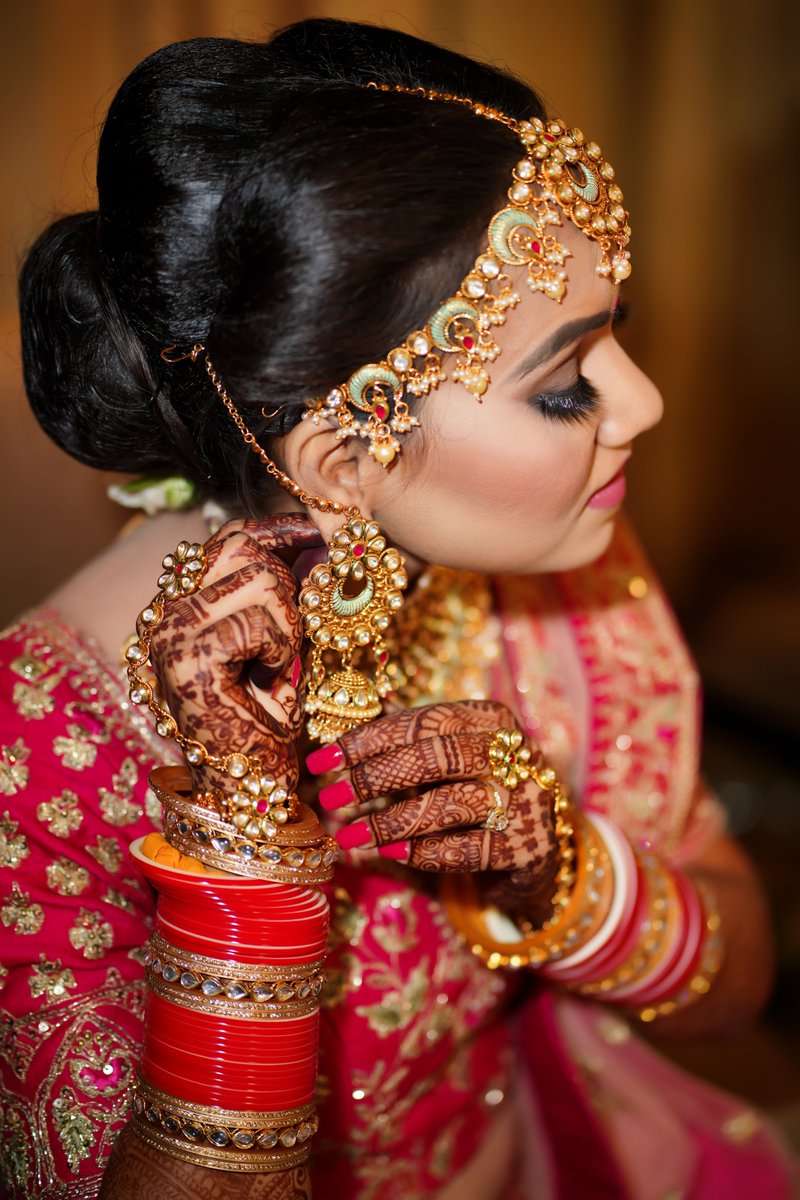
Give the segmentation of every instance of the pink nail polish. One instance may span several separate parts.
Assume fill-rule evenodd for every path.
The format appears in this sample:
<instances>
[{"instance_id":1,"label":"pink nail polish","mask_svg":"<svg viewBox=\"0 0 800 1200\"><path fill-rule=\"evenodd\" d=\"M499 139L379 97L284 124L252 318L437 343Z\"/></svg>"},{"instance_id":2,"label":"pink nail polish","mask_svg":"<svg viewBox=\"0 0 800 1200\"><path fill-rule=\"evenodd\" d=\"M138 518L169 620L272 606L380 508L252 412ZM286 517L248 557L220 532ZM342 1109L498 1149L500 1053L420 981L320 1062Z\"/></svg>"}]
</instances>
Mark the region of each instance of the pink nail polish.
<instances>
[{"instance_id":1,"label":"pink nail polish","mask_svg":"<svg viewBox=\"0 0 800 1200\"><path fill-rule=\"evenodd\" d=\"M291 686L296 689L301 673L301 660L298 655L293 662L291 676Z\"/></svg>"},{"instance_id":2,"label":"pink nail polish","mask_svg":"<svg viewBox=\"0 0 800 1200\"><path fill-rule=\"evenodd\" d=\"M306 766L310 773L316 775L340 768L345 762L343 753L339 746L334 742L310 753L306 759Z\"/></svg>"},{"instance_id":3,"label":"pink nail polish","mask_svg":"<svg viewBox=\"0 0 800 1200\"><path fill-rule=\"evenodd\" d=\"M366 845L372 841L372 833L368 822L363 820L340 829L336 834L336 840L342 849L347 850Z\"/></svg>"},{"instance_id":4,"label":"pink nail polish","mask_svg":"<svg viewBox=\"0 0 800 1200\"><path fill-rule=\"evenodd\" d=\"M332 811L357 802L353 787L348 779L342 779L321 789L318 797L321 806L327 811Z\"/></svg>"},{"instance_id":5,"label":"pink nail polish","mask_svg":"<svg viewBox=\"0 0 800 1200\"><path fill-rule=\"evenodd\" d=\"M378 854L384 858L399 861L407 862L410 858L411 846L409 840L402 841L382 846L378 849Z\"/></svg>"}]
</instances>

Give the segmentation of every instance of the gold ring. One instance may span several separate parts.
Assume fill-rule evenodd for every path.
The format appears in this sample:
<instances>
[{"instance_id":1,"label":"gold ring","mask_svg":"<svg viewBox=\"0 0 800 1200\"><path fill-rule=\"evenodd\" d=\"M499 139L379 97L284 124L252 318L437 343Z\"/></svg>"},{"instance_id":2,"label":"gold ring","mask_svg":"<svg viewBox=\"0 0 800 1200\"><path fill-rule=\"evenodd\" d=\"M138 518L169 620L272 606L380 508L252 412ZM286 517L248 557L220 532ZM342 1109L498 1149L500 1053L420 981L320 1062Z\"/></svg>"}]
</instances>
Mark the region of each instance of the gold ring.
<instances>
[{"instance_id":1,"label":"gold ring","mask_svg":"<svg viewBox=\"0 0 800 1200\"><path fill-rule=\"evenodd\" d=\"M515 790L520 783L531 777L531 750L524 742L523 734L519 730L500 728L492 736L489 748L489 761L491 773L494 780L511 791Z\"/></svg>"},{"instance_id":2,"label":"gold ring","mask_svg":"<svg viewBox=\"0 0 800 1200\"><path fill-rule=\"evenodd\" d=\"M200 544L181 541L173 552L165 556L162 561L163 571L158 580L158 586L166 599L175 599L192 594L198 589L207 568L207 559L204 547Z\"/></svg>"},{"instance_id":3,"label":"gold ring","mask_svg":"<svg viewBox=\"0 0 800 1200\"><path fill-rule=\"evenodd\" d=\"M492 806L483 823L484 828L497 832L505 831L509 823L506 808L500 793L493 783L487 780L486 784L492 799Z\"/></svg>"}]
</instances>

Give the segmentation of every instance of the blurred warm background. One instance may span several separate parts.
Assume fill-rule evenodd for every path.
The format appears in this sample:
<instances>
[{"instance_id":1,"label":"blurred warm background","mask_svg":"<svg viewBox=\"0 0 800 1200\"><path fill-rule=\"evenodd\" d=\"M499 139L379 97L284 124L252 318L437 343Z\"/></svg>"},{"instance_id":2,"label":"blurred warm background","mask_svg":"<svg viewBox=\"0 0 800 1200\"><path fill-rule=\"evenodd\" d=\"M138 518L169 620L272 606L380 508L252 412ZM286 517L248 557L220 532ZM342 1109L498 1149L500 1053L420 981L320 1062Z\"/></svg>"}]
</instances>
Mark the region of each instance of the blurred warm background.
<instances>
[{"instance_id":1,"label":"blurred warm background","mask_svg":"<svg viewBox=\"0 0 800 1200\"><path fill-rule=\"evenodd\" d=\"M571 0L569 5L523 0L406 0L402 7L357 0L328 3L297 0L6 0L0 6L0 159L4 171L0 203L0 435L3 580L0 620L35 602L112 536L125 516L104 498L106 479L70 461L44 439L27 410L20 381L15 308L16 263L33 235L56 214L92 206L97 127L120 80L143 56L166 42L203 35L261 38L282 24L314 14L386 23L509 67L532 80L559 113L595 136L616 166L633 215L635 272L629 289L633 320L624 335L636 357L663 389L668 411L661 428L636 450L630 507L686 626L706 679L708 710L707 770L768 878L781 937L781 979L767 1025L733 1055L705 1047L691 1049L692 1061L800 1126L800 1031L791 1018L800 994L800 902L796 880L800 838L800 771L796 749L800 733L800 557L797 551L800 409L798 390L798 129L800 113L800 5L791 0Z\"/></svg>"}]
</instances>

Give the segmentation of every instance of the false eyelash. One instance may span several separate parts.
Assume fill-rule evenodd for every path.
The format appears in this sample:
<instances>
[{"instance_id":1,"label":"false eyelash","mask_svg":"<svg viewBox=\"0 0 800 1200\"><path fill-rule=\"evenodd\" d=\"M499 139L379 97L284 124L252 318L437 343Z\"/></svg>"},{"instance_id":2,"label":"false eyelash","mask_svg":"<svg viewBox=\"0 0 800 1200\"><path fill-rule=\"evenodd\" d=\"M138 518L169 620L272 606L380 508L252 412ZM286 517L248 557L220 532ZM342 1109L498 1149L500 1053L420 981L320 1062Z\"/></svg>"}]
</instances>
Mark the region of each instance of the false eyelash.
<instances>
[{"instance_id":1,"label":"false eyelash","mask_svg":"<svg viewBox=\"0 0 800 1200\"><path fill-rule=\"evenodd\" d=\"M579 375L576 384L569 388L551 393L541 393L534 397L532 402L547 419L569 422L578 422L589 418L599 408L599 394L594 386L583 376Z\"/></svg>"}]
</instances>

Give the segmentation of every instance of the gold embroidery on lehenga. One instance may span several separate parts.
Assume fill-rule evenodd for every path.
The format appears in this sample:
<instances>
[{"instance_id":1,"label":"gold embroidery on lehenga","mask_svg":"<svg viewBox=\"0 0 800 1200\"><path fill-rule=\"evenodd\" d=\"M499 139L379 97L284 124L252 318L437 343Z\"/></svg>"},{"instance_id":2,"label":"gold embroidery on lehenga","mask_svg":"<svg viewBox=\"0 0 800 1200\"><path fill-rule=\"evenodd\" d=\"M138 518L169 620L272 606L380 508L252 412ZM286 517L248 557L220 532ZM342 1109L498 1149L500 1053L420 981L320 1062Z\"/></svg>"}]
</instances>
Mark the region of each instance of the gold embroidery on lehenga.
<instances>
[{"instance_id":1,"label":"gold embroidery on lehenga","mask_svg":"<svg viewBox=\"0 0 800 1200\"><path fill-rule=\"evenodd\" d=\"M25 788L28 782L29 774L29 769L25 764L30 755L30 750L20 737L14 744L0 748L0 794L7 795L14 795Z\"/></svg>"},{"instance_id":2,"label":"gold embroidery on lehenga","mask_svg":"<svg viewBox=\"0 0 800 1200\"><path fill-rule=\"evenodd\" d=\"M112 776L112 790L101 786L98 791L100 809L104 819L110 824L116 826L124 826L135 823L142 817L144 811L140 803L135 799L134 790L138 780L138 770L133 758L126 758L121 765L120 771Z\"/></svg>"},{"instance_id":3,"label":"gold embroidery on lehenga","mask_svg":"<svg viewBox=\"0 0 800 1200\"><path fill-rule=\"evenodd\" d=\"M0 962L0 991L2 991L6 984L8 975L9 973L8 968L4 967Z\"/></svg>"},{"instance_id":4,"label":"gold embroidery on lehenga","mask_svg":"<svg viewBox=\"0 0 800 1200\"><path fill-rule=\"evenodd\" d=\"M36 813L37 819L48 826L48 831L55 836L61 838L68 838L70 833L80 828L83 818L78 795L70 789L64 789L60 795L54 797L48 802L42 802L37 807Z\"/></svg>"},{"instance_id":5,"label":"gold embroidery on lehenga","mask_svg":"<svg viewBox=\"0 0 800 1200\"><path fill-rule=\"evenodd\" d=\"M30 894L23 891L16 882L12 886L12 890L5 903L0 910L0 919L5 927L13 927L15 933L23 935L30 935L38 933L44 922L44 912L40 904L30 902Z\"/></svg>"},{"instance_id":6,"label":"gold embroidery on lehenga","mask_svg":"<svg viewBox=\"0 0 800 1200\"><path fill-rule=\"evenodd\" d=\"M122 893L113 888L108 887L105 893L102 897L102 901L130 914L135 914L135 906L131 900Z\"/></svg>"},{"instance_id":7,"label":"gold embroidery on lehenga","mask_svg":"<svg viewBox=\"0 0 800 1200\"><path fill-rule=\"evenodd\" d=\"M34 684L18 683L14 685L12 695L13 701L19 715L28 720L42 720L47 715L54 711L55 703L52 693L58 685L60 678L54 675L43 680L41 684Z\"/></svg>"},{"instance_id":8,"label":"gold embroidery on lehenga","mask_svg":"<svg viewBox=\"0 0 800 1200\"><path fill-rule=\"evenodd\" d=\"M59 1095L52 1103L53 1122L69 1166L73 1173L78 1173L81 1162L88 1158L94 1143L94 1133L92 1124L83 1111L73 1090L65 1085L61 1089Z\"/></svg>"},{"instance_id":9,"label":"gold embroidery on lehenga","mask_svg":"<svg viewBox=\"0 0 800 1200\"><path fill-rule=\"evenodd\" d=\"M18 828L18 822L12 820L9 812L7 809L0 820L0 868L8 867L15 870L29 855L30 851L25 836L16 832Z\"/></svg>"},{"instance_id":10,"label":"gold embroidery on lehenga","mask_svg":"<svg viewBox=\"0 0 800 1200\"><path fill-rule=\"evenodd\" d=\"M73 972L68 968L64 968L60 959L48 960L43 952L39 957L39 963L32 966L28 982L32 997L36 999L44 995L48 1001L54 1003L60 1001L68 994L66 989L75 989L77 985Z\"/></svg>"},{"instance_id":11,"label":"gold embroidery on lehenga","mask_svg":"<svg viewBox=\"0 0 800 1200\"><path fill-rule=\"evenodd\" d=\"M115 874L119 871L123 861L123 853L118 841L115 837L105 838L98 835L94 845L86 845L86 850L98 863L102 867L110 873Z\"/></svg>"},{"instance_id":12,"label":"gold embroidery on lehenga","mask_svg":"<svg viewBox=\"0 0 800 1200\"><path fill-rule=\"evenodd\" d=\"M66 666L48 675L48 667L43 663L26 654L12 661L11 668L14 672L22 677L23 682L19 682L14 685L12 696L18 714L27 720L41 720L55 710L55 700L52 694L66 674Z\"/></svg>"},{"instance_id":13,"label":"gold embroidery on lehenga","mask_svg":"<svg viewBox=\"0 0 800 1200\"><path fill-rule=\"evenodd\" d=\"M113 930L111 925L104 921L100 912L80 908L78 916L69 931L68 936L70 943L74 949L82 951L85 958L91 960L102 958L113 943Z\"/></svg>"},{"instance_id":14,"label":"gold embroidery on lehenga","mask_svg":"<svg viewBox=\"0 0 800 1200\"><path fill-rule=\"evenodd\" d=\"M10 666L11 670L28 682L36 682L48 669L45 664L38 660L27 652L11 661Z\"/></svg>"},{"instance_id":15,"label":"gold embroidery on lehenga","mask_svg":"<svg viewBox=\"0 0 800 1200\"><path fill-rule=\"evenodd\" d=\"M73 896L78 895L86 889L90 881L89 872L71 860L62 856L46 867L47 886L62 896Z\"/></svg>"},{"instance_id":16,"label":"gold embroidery on lehenga","mask_svg":"<svg viewBox=\"0 0 800 1200\"><path fill-rule=\"evenodd\" d=\"M138 1054L139 1034L115 1021L114 1010L142 1022L144 982L126 983L114 968L107 970L105 983L91 994L70 997L39 1011L3 1021L2 1058L22 1080L35 1056L56 1033L62 1033L53 1061L30 1097L10 1092L0 1084L0 1196L16 1185L25 1195L77 1200L95 1198L110 1148L127 1116L127 1086ZM94 1165L90 1174L67 1184L56 1163L56 1149L45 1113L52 1114L58 1140L73 1173L88 1159Z\"/></svg>"},{"instance_id":17,"label":"gold embroidery on lehenga","mask_svg":"<svg viewBox=\"0 0 800 1200\"><path fill-rule=\"evenodd\" d=\"M0 1158L0 1183L15 1184L26 1193L31 1176L30 1160L27 1151L24 1117L10 1105L6 1108L0 1108L0 1125L3 1130L3 1154Z\"/></svg>"},{"instance_id":18,"label":"gold embroidery on lehenga","mask_svg":"<svg viewBox=\"0 0 800 1200\"><path fill-rule=\"evenodd\" d=\"M130 1059L120 1056L116 1040L107 1030L93 1028L83 1030L74 1043L72 1056L69 1062L70 1075L75 1085L91 1098L108 1097L125 1093L130 1083L132 1071Z\"/></svg>"},{"instance_id":19,"label":"gold embroidery on lehenga","mask_svg":"<svg viewBox=\"0 0 800 1200\"><path fill-rule=\"evenodd\" d=\"M74 723L67 726L68 736L57 736L53 741L53 753L62 760L62 765L66 768L79 772L92 767L95 763L98 751L97 746L92 740L92 733L82 725Z\"/></svg>"},{"instance_id":20,"label":"gold embroidery on lehenga","mask_svg":"<svg viewBox=\"0 0 800 1200\"><path fill-rule=\"evenodd\" d=\"M425 958L407 973L393 971L383 965L372 972L369 985L381 991L380 999L376 1003L356 1007L356 1013L366 1019L371 1029L380 1037L385 1037L406 1028L413 1019L422 1011L428 989L430 969L430 962Z\"/></svg>"}]
</instances>

